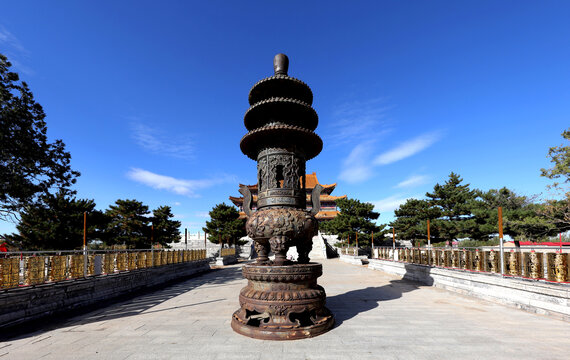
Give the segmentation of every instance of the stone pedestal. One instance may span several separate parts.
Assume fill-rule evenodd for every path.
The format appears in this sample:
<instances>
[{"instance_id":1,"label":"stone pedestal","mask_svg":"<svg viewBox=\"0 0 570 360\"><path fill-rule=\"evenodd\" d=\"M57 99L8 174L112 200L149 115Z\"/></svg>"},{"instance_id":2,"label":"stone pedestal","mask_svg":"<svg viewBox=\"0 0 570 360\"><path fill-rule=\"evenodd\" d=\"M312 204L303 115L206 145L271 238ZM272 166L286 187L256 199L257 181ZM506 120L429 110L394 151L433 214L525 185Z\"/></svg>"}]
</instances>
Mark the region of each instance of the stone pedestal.
<instances>
[{"instance_id":1,"label":"stone pedestal","mask_svg":"<svg viewBox=\"0 0 570 360\"><path fill-rule=\"evenodd\" d=\"M317 284L317 278L322 275L322 265L316 263L283 266L251 265L243 265L243 275L248 281L248 285L241 290L239 298L241 308L233 314L232 323L232 328L240 334L259 339L278 340L288 340L305 338L315 336L328 331L334 324L334 319L329 310L325 307L326 297L325 290Z\"/></svg>"},{"instance_id":2,"label":"stone pedestal","mask_svg":"<svg viewBox=\"0 0 570 360\"><path fill-rule=\"evenodd\" d=\"M225 256L223 257L216 257L216 261L215 265L218 266L222 266L226 265L233 264L237 263L237 258L234 256Z\"/></svg>"}]
</instances>

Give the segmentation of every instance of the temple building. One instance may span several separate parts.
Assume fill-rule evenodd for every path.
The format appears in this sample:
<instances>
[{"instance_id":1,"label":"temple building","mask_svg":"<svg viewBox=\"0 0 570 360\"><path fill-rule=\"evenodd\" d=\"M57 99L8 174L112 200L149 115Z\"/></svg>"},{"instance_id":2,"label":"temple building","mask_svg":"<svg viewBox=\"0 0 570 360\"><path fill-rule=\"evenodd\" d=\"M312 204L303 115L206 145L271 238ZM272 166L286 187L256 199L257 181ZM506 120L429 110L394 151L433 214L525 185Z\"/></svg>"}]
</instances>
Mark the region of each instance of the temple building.
<instances>
[{"instance_id":1,"label":"temple building","mask_svg":"<svg viewBox=\"0 0 570 360\"><path fill-rule=\"evenodd\" d=\"M320 196L321 208L316 217L320 221L325 221L333 219L339 212L336 205L336 200L346 198L346 195L336 196L330 195L336 186L336 183L328 185L319 183L315 172L311 174L305 174L305 185L306 193L307 209L310 210L311 208L310 196L313 189L317 184L320 184L323 188ZM240 217L245 218L246 214L243 211L243 197L236 197L230 196L229 199L240 209ZM258 184L253 185L247 185L253 196L252 209L256 209L258 190Z\"/></svg>"}]
</instances>

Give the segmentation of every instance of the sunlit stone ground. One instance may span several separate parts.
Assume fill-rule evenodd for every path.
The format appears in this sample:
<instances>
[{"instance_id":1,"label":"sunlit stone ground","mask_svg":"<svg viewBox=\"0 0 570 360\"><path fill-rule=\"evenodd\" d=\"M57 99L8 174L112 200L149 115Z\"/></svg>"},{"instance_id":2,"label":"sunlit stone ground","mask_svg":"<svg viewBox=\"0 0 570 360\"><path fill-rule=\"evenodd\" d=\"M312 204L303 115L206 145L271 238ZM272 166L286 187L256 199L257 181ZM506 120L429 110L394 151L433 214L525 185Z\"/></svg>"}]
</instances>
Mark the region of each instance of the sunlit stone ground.
<instances>
[{"instance_id":1,"label":"sunlit stone ground","mask_svg":"<svg viewBox=\"0 0 570 360\"><path fill-rule=\"evenodd\" d=\"M570 323L466 297L442 290L399 280L394 276L333 260L326 260L324 264L324 274L319 280L328 293L327 305L336 316L337 324L333 330L316 338L285 342L277 342L254 340L234 333L230 327L231 313L238 308L238 292L245 284L238 265L214 271L167 288L53 324L47 324L42 328L30 329L14 338L0 343L0 359L456 359L570 359Z\"/></svg>"}]
</instances>

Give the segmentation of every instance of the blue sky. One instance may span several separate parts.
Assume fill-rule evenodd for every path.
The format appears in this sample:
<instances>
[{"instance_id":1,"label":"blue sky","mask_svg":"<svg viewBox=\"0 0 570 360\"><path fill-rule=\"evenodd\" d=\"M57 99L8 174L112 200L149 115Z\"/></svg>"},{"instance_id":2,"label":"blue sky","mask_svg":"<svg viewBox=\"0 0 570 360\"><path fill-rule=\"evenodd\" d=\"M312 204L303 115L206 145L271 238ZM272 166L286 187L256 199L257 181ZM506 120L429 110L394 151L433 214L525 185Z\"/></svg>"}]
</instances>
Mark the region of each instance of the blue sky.
<instances>
[{"instance_id":1,"label":"blue sky","mask_svg":"<svg viewBox=\"0 0 570 360\"><path fill-rule=\"evenodd\" d=\"M318 133L324 140L323 152L307 164L308 172L316 171L321 183L338 183L335 193L374 203L381 214L380 223L392 220L394 208L408 197L422 197L437 182L444 182L451 171L458 173L475 188L486 189L506 186L524 195L543 194L548 181L539 176L540 168L550 166L546 156L549 147L563 143L560 134L570 123L570 3L561 1L290 1L286 2L156 1L15 1L3 3L0 15L0 51L9 57L15 69L28 84L46 113L50 139L63 139L72 156L72 167L82 173L76 185L79 197L94 199L99 209L105 209L117 199L138 199L153 208L167 204L191 232L201 231L208 212L216 203L229 202L228 195L238 196L238 183L255 184L255 164L239 151L239 140L246 132L243 122L249 88L259 79L272 75L272 57L281 51L290 57L289 75L305 81L315 93L314 107L319 115ZM0 221L0 232L11 232L15 226Z\"/></svg>"}]
</instances>

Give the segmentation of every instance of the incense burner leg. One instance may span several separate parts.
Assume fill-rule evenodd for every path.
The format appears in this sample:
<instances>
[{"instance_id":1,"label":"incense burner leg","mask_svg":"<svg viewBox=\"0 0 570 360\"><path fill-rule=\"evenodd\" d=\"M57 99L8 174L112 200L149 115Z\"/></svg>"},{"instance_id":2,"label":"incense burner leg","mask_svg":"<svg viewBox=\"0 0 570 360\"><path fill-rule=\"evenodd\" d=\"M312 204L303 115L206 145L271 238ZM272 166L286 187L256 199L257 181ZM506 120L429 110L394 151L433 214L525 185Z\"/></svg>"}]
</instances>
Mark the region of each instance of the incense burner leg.
<instances>
[{"instance_id":1,"label":"incense burner leg","mask_svg":"<svg viewBox=\"0 0 570 360\"><path fill-rule=\"evenodd\" d=\"M273 236L268 240L271 246L271 250L275 255L274 265L279 266L283 265L291 262L286 259L286 255L288 250L290 246L291 240L288 236Z\"/></svg>"},{"instance_id":2,"label":"incense burner leg","mask_svg":"<svg viewBox=\"0 0 570 360\"><path fill-rule=\"evenodd\" d=\"M269 243L267 239L256 239L254 242L254 247L258 257L256 261L257 263L262 264L268 263L269 259L268 257L270 249L270 247Z\"/></svg>"}]
</instances>

